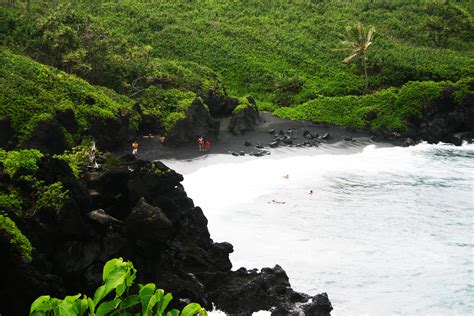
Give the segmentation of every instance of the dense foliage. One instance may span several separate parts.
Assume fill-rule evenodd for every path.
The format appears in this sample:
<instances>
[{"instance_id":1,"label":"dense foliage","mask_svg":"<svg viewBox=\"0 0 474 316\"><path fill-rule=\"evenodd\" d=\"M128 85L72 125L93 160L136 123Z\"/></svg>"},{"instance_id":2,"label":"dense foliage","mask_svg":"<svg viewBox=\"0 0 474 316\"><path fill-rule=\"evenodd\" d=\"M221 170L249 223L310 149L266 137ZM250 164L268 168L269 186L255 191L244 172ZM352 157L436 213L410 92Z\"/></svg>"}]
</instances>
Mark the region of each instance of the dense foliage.
<instances>
[{"instance_id":1,"label":"dense foliage","mask_svg":"<svg viewBox=\"0 0 474 316\"><path fill-rule=\"evenodd\" d=\"M28 60L8 52L3 53L9 63L8 73L10 85L1 81L3 90L17 92L18 97L2 102L10 109L18 104L33 104L33 115L24 128L21 137L27 137L32 126L50 118L51 106L72 107L81 114L109 115L119 108L129 108L133 99L141 105L145 114L157 115L167 132L185 116L185 110L194 97L204 97L209 93L223 95L227 92L234 96L253 95L263 109L297 106L294 110L281 109L276 112L287 117L300 117L359 127L366 125L352 110L360 109L369 100L380 102L397 92L389 87L399 88L411 81L439 82L448 80L453 82L474 76L473 6L470 0L434 0L280 1L253 0L249 1L141 1L133 0L27 1L15 0L8 6L0 7L0 17L3 21L0 34L1 43L15 53L25 54L40 62L77 75L91 83L115 90L120 96L102 88L85 87L78 89L79 81L56 80L52 95L59 95L59 100L52 101L48 93L38 94L17 73L25 73L25 68L37 68ZM348 56L340 50L339 39L347 27L359 23L377 29L372 45L360 64L343 65L342 60ZM391 114L380 119L388 127L402 129L404 117L396 116L405 110L379 110ZM85 106L82 97L91 94L108 96L111 100L98 101L98 108ZM353 97L361 94L367 84L375 95L359 98ZM368 74L368 83L363 83L365 69ZM55 72L56 77L75 78ZM15 128L20 131L18 119L14 118ZM82 127L87 127L87 119L82 119ZM84 94L77 100L77 89ZM45 82L33 82L42 88ZM348 117L340 118L342 112ZM354 105L348 100L357 100Z\"/></svg>"},{"instance_id":2,"label":"dense foliage","mask_svg":"<svg viewBox=\"0 0 474 316\"><path fill-rule=\"evenodd\" d=\"M291 108L278 108L274 113L281 117L291 119L305 119L356 128L376 129L383 126L391 130L402 132L406 130L408 120L421 119L422 114L425 107L440 104L443 91L449 91L450 97L454 99L455 106L474 106L465 102L469 97L471 101L474 94L474 79L470 78L456 83L427 81L421 82L409 82L399 89L395 88L388 89L368 95L358 96L322 97ZM368 113L373 113L372 117Z\"/></svg>"},{"instance_id":3,"label":"dense foliage","mask_svg":"<svg viewBox=\"0 0 474 316\"><path fill-rule=\"evenodd\" d=\"M32 261L32 246L30 242L24 234L20 231L16 225L11 219L4 215L0 214L0 234L3 235L10 240L10 243L18 247L24 257L28 261Z\"/></svg>"},{"instance_id":4,"label":"dense foliage","mask_svg":"<svg viewBox=\"0 0 474 316\"><path fill-rule=\"evenodd\" d=\"M43 155L42 153L37 150L33 149L24 150L16 151L7 151L0 149L0 164L3 170L2 171L12 176L21 168L29 171L34 172L38 169L37 162Z\"/></svg>"},{"instance_id":5,"label":"dense foliage","mask_svg":"<svg viewBox=\"0 0 474 316\"><path fill-rule=\"evenodd\" d=\"M9 117L21 143L25 143L29 139L34 128L39 122L52 120L56 112L71 109L75 114L75 118L79 129L78 134L86 134L91 120L95 118L114 118L121 113L129 113L132 118L131 125L136 127L138 118L131 108L132 103L130 99L105 88L94 86L79 78L38 63L28 58L13 53L3 48L0 52L0 88L2 92L0 96L0 117Z\"/></svg>"},{"instance_id":6,"label":"dense foliage","mask_svg":"<svg viewBox=\"0 0 474 316\"><path fill-rule=\"evenodd\" d=\"M178 1L140 1L128 0L117 2L102 0L93 5L88 1L76 1L74 6L91 14L115 34L122 36L136 45L150 44L154 49L153 55L162 58L196 62L220 72L231 94L241 95L252 94L263 100L272 100L276 90L290 78L298 76L302 83L302 87L295 98L296 103L304 102L320 94L330 96L360 92L364 86L361 68L344 66L341 62L345 53L333 51L338 45L339 36L347 26L359 21L377 28L376 44L371 48L373 52L367 56L368 69L371 74L371 86L399 85L411 80L457 80L472 73L473 41L466 41L466 36L472 28L472 18L463 6L470 7L469 1L440 1L435 4L431 1L392 0L388 1L264 1L260 0L244 1L216 1L200 2ZM432 31L426 24L437 16L438 12L449 9L456 13L446 22L452 25L461 20L464 34L452 32L445 50L433 46ZM436 11L433 7L442 7Z\"/></svg>"},{"instance_id":7,"label":"dense foliage","mask_svg":"<svg viewBox=\"0 0 474 316\"><path fill-rule=\"evenodd\" d=\"M191 303L184 307L182 311L175 309L167 311L167 308L173 297L170 293L166 293L161 289L157 289L155 284L151 283L145 285L139 284L139 290L137 294L131 294L131 287L136 277L136 270L131 262L123 261L122 258L109 260L104 266L102 277L104 283L96 290L93 298L90 298L85 295L78 294L74 296L66 296L63 300L51 297L47 295L41 296L34 301L31 306L30 315L35 316L45 316L49 315L60 316L76 316L89 315L93 316L116 315L126 316L131 315L156 316L206 316L207 313L199 304ZM106 301L102 301L106 298L113 298Z\"/></svg>"}]
</instances>

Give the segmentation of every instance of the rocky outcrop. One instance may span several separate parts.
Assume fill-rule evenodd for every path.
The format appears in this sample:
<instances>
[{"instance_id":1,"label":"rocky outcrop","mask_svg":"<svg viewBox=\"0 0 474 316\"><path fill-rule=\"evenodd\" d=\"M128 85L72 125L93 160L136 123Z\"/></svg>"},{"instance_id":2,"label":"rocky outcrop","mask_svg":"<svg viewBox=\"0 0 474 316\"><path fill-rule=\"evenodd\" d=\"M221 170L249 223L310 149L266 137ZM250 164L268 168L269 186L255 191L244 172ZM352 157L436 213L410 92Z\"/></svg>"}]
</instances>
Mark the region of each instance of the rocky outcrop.
<instances>
[{"instance_id":1,"label":"rocky outcrop","mask_svg":"<svg viewBox=\"0 0 474 316\"><path fill-rule=\"evenodd\" d=\"M164 134L165 130L159 119L156 115L150 114L145 114L142 109L139 103L137 103L132 106L132 108L140 117L140 121L138 129L138 133L144 135L150 135Z\"/></svg>"},{"instance_id":2,"label":"rocky outcrop","mask_svg":"<svg viewBox=\"0 0 474 316\"><path fill-rule=\"evenodd\" d=\"M248 103L239 105L233 112L229 126L229 132L235 135L240 135L246 133L244 132L253 131L255 128L261 121L258 108L253 98L249 97L247 99Z\"/></svg>"},{"instance_id":3,"label":"rocky outcrop","mask_svg":"<svg viewBox=\"0 0 474 316\"><path fill-rule=\"evenodd\" d=\"M407 117L407 131L401 134L395 132L389 131L383 126L374 131L374 134L381 139L387 139L395 141L405 145L415 144L419 141L426 141L429 143L436 143L440 142L451 143L457 145L461 145L464 140L472 142L472 136L474 132L474 92L474 80L467 82L465 88L469 92L457 93L453 85L445 84L439 98L430 102L425 102L420 115Z\"/></svg>"},{"instance_id":4,"label":"rocky outcrop","mask_svg":"<svg viewBox=\"0 0 474 316\"><path fill-rule=\"evenodd\" d=\"M97 146L108 150L116 148L126 142L134 136L135 132L130 127L130 118L128 113L123 115L117 115L117 117L112 117L108 118L102 117L94 117L89 119L89 130L86 134L91 135L95 139Z\"/></svg>"},{"instance_id":5,"label":"rocky outcrop","mask_svg":"<svg viewBox=\"0 0 474 316\"><path fill-rule=\"evenodd\" d=\"M8 315L27 315L28 303L36 297L45 293L56 295L83 293L90 295L101 282L101 273L104 262L115 257L123 257L133 262L138 271L138 283L154 282L167 291L172 292L178 307L187 300L197 301L210 310L213 302L216 307L231 313L242 313L246 315L258 310L274 308L273 315L282 315L290 311L308 311L305 315L329 315L317 313L321 310L328 311L332 309L328 300L316 299L316 303L307 303L310 297L292 290L285 272L281 267L265 268L260 271L240 269L234 272L228 255L234 250L230 243L215 243L210 237L205 216L199 207L195 207L180 183L183 177L159 162L136 161L120 165L101 173L88 174L83 180L75 179L63 161L44 156L40 162L41 167L36 176L47 183L61 181L70 192L70 197L59 212L48 208L38 210L33 217L15 218L17 224L34 246L33 260L31 264L21 259L16 249L4 241L0 242L3 271L8 271L8 279L12 283L11 287L0 286L0 313ZM8 186L15 186L21 196L31 196L31 187L20 178L15 176L8 180ZM16 293L12 289L20 291L23 295L11 295L7 292Z\"/></svg>"},{"instance_id":6,"label":"rocky outcrop","mask_svg":"<svg viewBox=\"0 0 474 316\"><path fill-rule=\"evenodd\" d=\"M55 154L59 154L70 148L70 146L66 140L65 136L57 119L52 119L50 120L42 121L38 122L31 133L31 136L26 145L26 147L30 148L34 148L44 152Z\"/></svg>"},{"instance_id":7,"label":"rocky outcrop","mask_svg":"<svg viewBox=\"0 0 474 316\"><path fill-rule=\"evenodd\" d=\"M178 121L171 131L167 135L166 144L173 146L196 141L201 136L214 142L218 138L220 122L212 118L207 107L205 106L200 98L196 98L186 111L185 115L185 119Z\"/></svg>"},{"instance_id":8,"label":"rocky outcrop","mask_svg":"<svg viewBox=\"0 0 474 316\"><path fill-rule=\"evenodd\" d=\"M235 98L231 98L226 95L220 94L213 91L209 91L204 99L204 103L208 106L210 113L212 117L227 117L231 115L233 111L239 104L239 100Z\"/></svg>"},{"instance_id":9,"label":"rocky outcrop","mask_svg":"<svg viewBox=\"0 0 474 316\"><path fill-rule=\"evenodd\" d=\"M0 148L8 149L14 146L14 131L11 125L11 121L10 118L0 118Z\"/></svg>"}]
</instances>

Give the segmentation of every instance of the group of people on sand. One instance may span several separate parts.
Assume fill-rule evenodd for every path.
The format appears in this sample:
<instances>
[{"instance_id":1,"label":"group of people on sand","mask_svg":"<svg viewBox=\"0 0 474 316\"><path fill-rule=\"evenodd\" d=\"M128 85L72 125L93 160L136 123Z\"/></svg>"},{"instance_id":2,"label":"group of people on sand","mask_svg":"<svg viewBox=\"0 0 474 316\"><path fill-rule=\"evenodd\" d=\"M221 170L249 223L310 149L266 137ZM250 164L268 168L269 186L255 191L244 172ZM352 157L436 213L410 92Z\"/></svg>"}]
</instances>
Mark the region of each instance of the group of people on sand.
<instances>
[{"instance_id":1,"label":"group of people on sand","mask_svg":"<svg viewBox=\"0 0 474 316\"><path fill-rule=\"evenodd\" d=\"M208 151L210 148L210 142L209 140L204 138L205 137L200 136L198 139L198 151Z\"/></svg>"}]
</instances>

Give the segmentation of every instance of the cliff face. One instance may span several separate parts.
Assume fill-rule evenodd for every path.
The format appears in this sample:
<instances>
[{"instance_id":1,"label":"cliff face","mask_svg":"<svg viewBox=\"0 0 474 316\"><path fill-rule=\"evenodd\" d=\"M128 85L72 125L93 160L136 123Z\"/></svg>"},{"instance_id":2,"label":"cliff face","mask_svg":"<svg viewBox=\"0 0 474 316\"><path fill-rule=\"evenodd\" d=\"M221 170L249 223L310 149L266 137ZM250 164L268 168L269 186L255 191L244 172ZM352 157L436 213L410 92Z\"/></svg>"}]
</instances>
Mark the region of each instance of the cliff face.
<instances>
[{"instance_id":1,"label":"cliff face","mask_svg":"<svg viewBox=\"0 0 474 316\"><path fill-rule=\"evenodd\" d=\"M248 313L273 307L275 315L288 315L305 310L307 315L328 315L332 308L327 296L321 295L314 297L312 302L303 306L310 296L292 291L285 271L280 267L266 268L259 272L242 269L234 272L228 255L234 250L230 243L214 243L207 228L207 220L200 208L195 206L181 185L183 177L159 162L138 161L123 163L104 172L87 174L84 180L75 179L63 161L47 157L41 159L36 177L48 183L59 181L70 191L70 197L60 211L47 208L39 209L32 217L18 217L9 209L3 207L3 212L8 214L30 240L34 248L32 263L26 262L15 247L2 236L0 244L2 251L1 269L8 272L6 281L0 287L0 313L8 315L23 315L28 313L29 304L39 295L46 294L57 296L71 295L81 292L90 295L101 282L101 273L104 262L115 257L122 257L133 262L138 271L138 283L154 282L162 288L173 293L176 304L184 304L179 299L189 299L200 303L208 309L212 309L212 302L218 308L230 313ZM18 188L23 196L28 196L30 188L18 177L2 176L2 185Z\"/></svg>"}]
</instances>

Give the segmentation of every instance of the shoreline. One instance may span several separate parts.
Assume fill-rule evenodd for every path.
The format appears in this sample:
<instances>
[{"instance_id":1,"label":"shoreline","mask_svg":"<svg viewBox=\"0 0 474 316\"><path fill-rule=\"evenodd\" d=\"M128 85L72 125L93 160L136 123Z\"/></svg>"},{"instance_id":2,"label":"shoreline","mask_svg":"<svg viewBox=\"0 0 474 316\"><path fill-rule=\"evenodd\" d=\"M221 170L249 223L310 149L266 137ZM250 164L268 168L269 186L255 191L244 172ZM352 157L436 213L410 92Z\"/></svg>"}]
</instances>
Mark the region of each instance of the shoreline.
<instances>
[{"instance_id":1,"label":"shoreline","mask_svg":"<svg viewBox=\"0 0 474 316\"><path fill-rule=\"evenodd\" d=\"M244 152L246 157L251 153L259 150L273 152L279 148L293 148L297 149L304 148L328 148L328 145L347 144L347 149L355 144L356 146L374 144L385 146L394 146L395 144L387 141L375 142L371 133L364 131L356 131L333 125L314 123L307 121L293 121L279 118L274 116L268 112L259 112L263 122L257 126L254 130L241 135L232 135L227 129L231 118L225 118L221 119L218 141L211 143L210 151L198 151L198 144L188 144L176 147L171 147L163 145L160 141L159 136L143 136L139 138L140 143L139 158L146 160L167 160L172 159L185 160L203 157L210 154L227 154ZM290 129L293 144L288 144L278 146L274 148L270 148L269 144L275 140L276 135L283 132L285 137ZM315 136L313 145L303 145L309 140L302 135L306 130ZM115 153L119 155L127 154L130 152L128 144L119 148ZM254 147L259 143L264 147L259 149ZM325 139L320 138L326 134L330 135ZM246 141L252 144L249 146L245 145ZM269 132L274 129L274 134Z\"/></svg>"}]
</instances>

